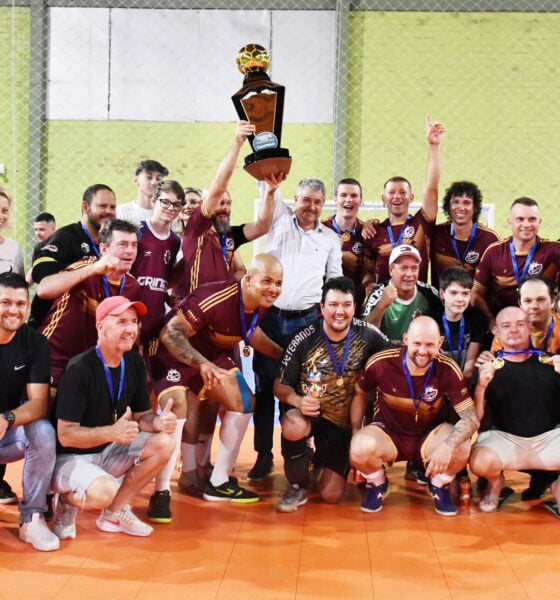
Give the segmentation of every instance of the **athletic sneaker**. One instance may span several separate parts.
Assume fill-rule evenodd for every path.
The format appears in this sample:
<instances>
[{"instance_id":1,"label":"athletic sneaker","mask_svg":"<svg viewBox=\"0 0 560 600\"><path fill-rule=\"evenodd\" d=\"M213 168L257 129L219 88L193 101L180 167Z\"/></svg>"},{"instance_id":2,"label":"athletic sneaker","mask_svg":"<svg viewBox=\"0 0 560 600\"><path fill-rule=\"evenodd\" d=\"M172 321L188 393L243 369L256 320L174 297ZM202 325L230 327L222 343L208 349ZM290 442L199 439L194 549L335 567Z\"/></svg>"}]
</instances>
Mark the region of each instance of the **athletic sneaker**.
<instances>
[{"instance_id":1,"label":"athletic sneaker","mask_svg":"<svg viewBox=\"0 0 560 600\"><path fill-rule=\"evenodd\" d=\"M389 484L388 480L386 478L385 482L380 485L376 486L371 483L367 482L365 486L365 494L361 504L361 509L363 512L374 513L379 512L382 508L382 501L387 492Z\"/></svg>"},{"instance_id":2,"label":"athletic sneaker","mask_svg":"<svg viewBox=\"0 0 560 600\"><path fill-rule=\"evenodd\" d=\"M171 498L169 490L155 491L151 497L149 503L149 507L147 512L149 520L156 523L170 523L172 520L172 514L170 508L170 500Z\"/></svg>"},{"instance_id":3,"label":"athletic sneaker","mask_svg":"<svg viewBox=\"0 0 560 600\"><path fill-rule=\"evenodd\" d=\"M248 472L247 477L248 480L256 481L260 481L266 478L274 469L273 457L271 453L260 452L258 455L255 463L251 470Z\"/></svg>"},{"instance_id":4,"label":"athletic sneaker","mask_svg":"<svg viewBox=\"0 0 560 600\"><path fill-rule=\"evenodd\" d=\"M298 484L291 484L284 493L277 505L277 510L280 512L293 512L297 510L299 506L304 505L308 500L308 493L306 489Z\"/></svg>"},{"instance_id":5,"label":"athletic sneaker","mask_svg":"<svg viewBox=\"0 0 560 600\"><path fill-rule=\"evenodd\" d=\"M434 500L436 513L437 513L443 516L452 516L457 514L457 506L453 503L450 492L448 487L436 487L429 480L428 484L429 490Z\"/></svg>"},{"instance_id":6,"label":"athletic sneaker","mask_svg":"<svg viewBox=\"0 0 560 600\"><path fill-rule=\"evenodd\" d=\"M230 501L236 503L254 503L260 500L258 494L240 487L236 478L230 476L229 481L216 487L209 482L203 495L203 498L208 501Z\"/></svg>"},{"instance_id":7,"label":"athletic sneaker","mask_svg":"<svg viewBox=\"0 0 560 600\"><path fill-rule=\"evenodd\" d=\"M425 469L423 464L416 462L410 461L406 463L405 480L413 481L420 485L427 485L428 479L425 473Z\"/></svg>"},{"instance_id":8,"label":"athletic sneaker","mask_svg":"<svg viewBox=\"0 0 560 600\"><path fill-rule=\"evenodd\" d=\"M106 532L121 532L129 535L138 536L148 536L153 532L153 528L136 517L132 511L130 505L125 505L120 510L112 512L105 509L102 510L100 515L96 522L99 529Z\"/></svg>"},{"instance_id":9,"label":"athletic sneaker","mask_svg":"<svg viewBox=\"0 0 560 600\"><path fill-rule=\"evenodd\" d=\"M554 516L560 519L560 509L558 504L556 500L548 500L543 503L545 508L551 512Z\"/></svg>"},{"instance_id":10,"label":"athletic sneaker","mask_svg":"<svg viewBox=\"0 0 560 600\"><path fill-rule=\"evenodd\" d=\"M63 502L62 498L58 496L56 504L56 508L54 514L54 518L53 531L59 539L63 540L76 538L76 526L75 522L77 516L78 508Z\"/></svg>"},{"instance_id":11,"label":"athletic sneaker","mask_svg":"<svg viewBox=\"0 0 560 600\"><path fill-rule=\"evenodd\" d=\"M24 523L20 525L19 534L19 539L30 544L36 549L42 551L51 551L59 549L59 539L48 527L41 513L33 513L31 521Z\"/></svg>"},{"instance_id":12,"label":"athletic sneaker","mask_svg":"<svg viewBox=\"0 0 560 600\"><path fill-rule=\"evenodd\" d=\"M178 482L178 486L180 490L191 496L201 498L203 497L204 489L206 485L206 480L202 480L197 470L197 469L186 472L182 470Z\"/></svg>"},{"instance_id":13,"label":"athletic sneaker","mask_svg":"<svg viewBox=\"0 0 560 600\"><path fill-rule=\"evenodd\" d=\"M6 480L0 480L0 504L10 504L18 502L18 497L13 491L11 487Z\"/></svg>"}]
</instances>

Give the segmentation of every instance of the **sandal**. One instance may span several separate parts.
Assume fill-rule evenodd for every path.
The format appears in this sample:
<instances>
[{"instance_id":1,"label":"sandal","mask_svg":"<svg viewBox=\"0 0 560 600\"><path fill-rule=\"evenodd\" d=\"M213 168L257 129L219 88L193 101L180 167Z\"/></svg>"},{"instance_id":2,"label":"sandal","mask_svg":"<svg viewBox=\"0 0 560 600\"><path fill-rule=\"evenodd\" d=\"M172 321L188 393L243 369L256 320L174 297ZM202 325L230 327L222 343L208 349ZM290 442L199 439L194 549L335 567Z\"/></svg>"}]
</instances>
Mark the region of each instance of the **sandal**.
<instances>
[{"instance_id":1,"label":"sandal","mask_svg":"<svg viewBox=\"0 0 560 600\"><path fill-rule=\"evenodd\" d=\"M511 499L514 494L514 490L508 487L504 487L501 492L499 497L484 496L479 505L479 510L482 512L489 513L496 512L500 511L507 502Z\"/></svg>"}]
</instances>

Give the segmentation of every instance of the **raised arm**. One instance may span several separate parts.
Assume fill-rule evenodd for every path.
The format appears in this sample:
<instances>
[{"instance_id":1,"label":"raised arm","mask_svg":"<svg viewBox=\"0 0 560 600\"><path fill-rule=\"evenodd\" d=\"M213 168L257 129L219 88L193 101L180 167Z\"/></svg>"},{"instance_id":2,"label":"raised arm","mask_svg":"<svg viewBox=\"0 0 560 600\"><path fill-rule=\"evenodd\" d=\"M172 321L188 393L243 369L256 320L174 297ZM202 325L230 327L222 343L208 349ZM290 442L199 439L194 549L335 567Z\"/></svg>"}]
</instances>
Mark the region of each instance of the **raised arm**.
<instances>
[{"instance_id":1,"label":"raised arm","mask_svg":"<svg viewBox=\"0 0 560 600\"><path fill-rule=\"evenodd\" d=\"M432 123L429 115L426 115L427 134L428 146L428 162L427 166L425 184L422 197L422 208L427 218L431 220L435 220L437 216L438 206L438 191L441 172L440 149L441 140L445 131L443 124L437 121Z\"/></svg>"},{"instance_id":2,"label":"raised arm","mask_svg":"<svg viewBox=\"0 0 560 600\"><path fill-rule=\"evenodd\" d=\"M221 162L214 178L202 202L201 210L206 217L211 217L216 210L223 196L226 191L237 162L241 148L249 135L255 132L255 126L247 121L240 121L237 125L233 143L228 152Z\"/></svg>"}]
</instances>

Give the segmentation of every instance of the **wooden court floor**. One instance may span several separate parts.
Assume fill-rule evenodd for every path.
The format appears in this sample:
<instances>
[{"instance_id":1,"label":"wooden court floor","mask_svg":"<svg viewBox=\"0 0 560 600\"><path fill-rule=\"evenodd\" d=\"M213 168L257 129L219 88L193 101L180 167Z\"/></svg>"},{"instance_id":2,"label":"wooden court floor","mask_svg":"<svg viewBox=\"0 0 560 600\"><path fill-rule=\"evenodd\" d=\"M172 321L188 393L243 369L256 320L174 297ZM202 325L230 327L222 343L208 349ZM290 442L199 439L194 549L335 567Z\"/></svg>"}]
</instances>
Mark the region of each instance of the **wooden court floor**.
<instances>
[{"instance_id":1,"label":"wooden court floor","mask_svg":"<svg viewBox=\"0 0 560 600\"><path fill-rule=\"evenodd\" d=\"M560 523L538 503L521 502L519 495L498 514L481 514L474 505L454 517L437 516L426 490L403 480L403 464L389 470L391 488L380 514L364 514L358 509L362 491L351 482L341 505L330 506L312 499L293 514L278 514L273 507L285 484L280 456L277 451L276 470L266 481L247 485L263 495L260 503L242 506L193 499L177 491L175 480L172 487L173 523L159 526L149 538L134 538L121 534L102 533L95 525L96 513L79 513L77 539L62 542L59 552L40 553L17 539L17 507L0 505L0 576L2 598L47 600L126 599L260 600L355 599L406 600L410 599L453 600L474 599L539 600L560 598ZM242 481L254 461L249 430L235 473ZM151 489L148 485L135 501L136 513L144 519ZM527 483L527 475L507 472L508 485L520 492ZM8 480L19 494L21 463L8 465Z\"/></svg>"}]
</instances>

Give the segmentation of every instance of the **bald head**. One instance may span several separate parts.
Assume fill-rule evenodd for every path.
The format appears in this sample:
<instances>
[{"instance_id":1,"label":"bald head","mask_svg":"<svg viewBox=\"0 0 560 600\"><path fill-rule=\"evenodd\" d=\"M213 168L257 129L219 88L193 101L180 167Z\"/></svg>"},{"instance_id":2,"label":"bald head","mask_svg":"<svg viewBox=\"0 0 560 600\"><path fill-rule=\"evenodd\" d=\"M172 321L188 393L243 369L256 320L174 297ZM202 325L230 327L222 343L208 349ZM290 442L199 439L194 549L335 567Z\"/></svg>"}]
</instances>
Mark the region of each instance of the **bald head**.
<instances>
[{"instance_id":1,"label":"bald head","mask_svg":"<svg viewBox=\"0 0 560 600\"><path fill-rule=\"evenodd\" d=\"M248 268L247 272L249 275L253 275L257 273L266 271L270 269L282 271L282 266L280 262L277 258L270 254L261 253L254 256Z\"/></svg>"},{"instance_id":2,"label":"bald head","mask_svg":"<svg viewBox=\"0 0 560 600\"><path fill-rule=\"evenodd\" d=\"M253 308L257 306L267 308L271 306L281 293L283 280L283 271L282 266L279 260L270 254L262 253L254 256L242 281L243 300L246 307Z\"/></svg>"},{"instance_id":3,"label":"bald head","mask_svg":"<svg viewBox=\"0 0 560 600\"><path fill-rule=\"evenodd\" d=\"M530 329L528 316L520 307L510 306L501 310L496 317L496 323L493 332L500 340L505 350L515 350L528 348L530 344Z\"/></svg>"},{"instance_id":4,"label":"bald head","mask_svg":"<svg viewBox=\"0 0 560 600\"><path fill-rule=\"evenodd\" d=\"M426 316L419 316L411 321L407 333L404 334L403 340L407 348L407 364L412 373L420 373L425 372L431 362L439 352L443 341L439 328L435 320Z\"/></svg>"}]
</instances>

